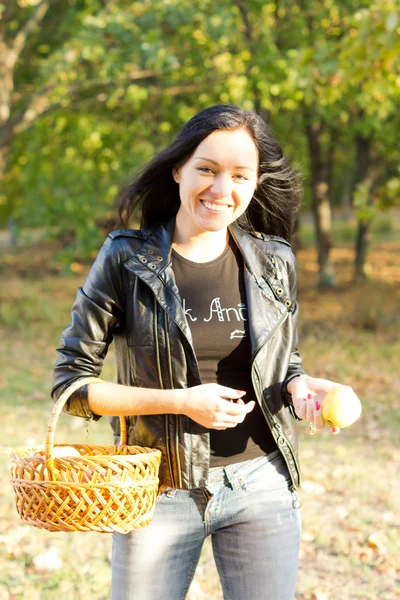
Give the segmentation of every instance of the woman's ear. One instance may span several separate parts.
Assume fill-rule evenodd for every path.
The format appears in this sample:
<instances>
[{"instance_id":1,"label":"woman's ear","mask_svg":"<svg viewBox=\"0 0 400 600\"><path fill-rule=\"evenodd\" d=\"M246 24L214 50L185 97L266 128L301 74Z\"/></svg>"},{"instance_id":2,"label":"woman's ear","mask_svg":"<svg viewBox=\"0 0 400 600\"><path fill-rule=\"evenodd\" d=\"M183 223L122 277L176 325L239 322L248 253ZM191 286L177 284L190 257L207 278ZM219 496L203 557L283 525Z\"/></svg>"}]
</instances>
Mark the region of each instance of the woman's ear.
<instances>
[{"instance_id":1,"label":"woman's ear","mask_svg":"<svg viewBox=\"0 0 400 600\"><path fill-rule=\"evenodd\" d=\"M172 170L172 174L175 181L175 182L179 184L180 180L180 169L174 168Z\"/></svg>"}]
</instances>

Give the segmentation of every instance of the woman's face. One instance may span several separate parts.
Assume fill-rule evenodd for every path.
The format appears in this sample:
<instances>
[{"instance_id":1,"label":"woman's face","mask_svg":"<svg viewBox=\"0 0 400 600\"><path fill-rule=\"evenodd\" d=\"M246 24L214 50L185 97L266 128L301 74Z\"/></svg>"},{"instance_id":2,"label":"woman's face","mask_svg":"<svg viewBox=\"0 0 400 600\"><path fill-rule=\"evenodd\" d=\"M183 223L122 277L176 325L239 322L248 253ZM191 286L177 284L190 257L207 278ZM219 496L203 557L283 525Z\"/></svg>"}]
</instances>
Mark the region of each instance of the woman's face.
<instances>
[{"instance_id":1,"label":"woman's face","mask_svg":"<svg viewBox=\"0 0 400 600\"><path fill-rule=\"evenodd\" d=\"M245 211L251 200L256 187L258 176L258 151L252 138L246 130L241 129L230 131L216 130L202 141L193 154L184 165L173 170L173 176L179 187L181 203L177 217L177 223L188 235L195 235L206 231L215 232L225 229Z\"/></svg>"}]
</instances>

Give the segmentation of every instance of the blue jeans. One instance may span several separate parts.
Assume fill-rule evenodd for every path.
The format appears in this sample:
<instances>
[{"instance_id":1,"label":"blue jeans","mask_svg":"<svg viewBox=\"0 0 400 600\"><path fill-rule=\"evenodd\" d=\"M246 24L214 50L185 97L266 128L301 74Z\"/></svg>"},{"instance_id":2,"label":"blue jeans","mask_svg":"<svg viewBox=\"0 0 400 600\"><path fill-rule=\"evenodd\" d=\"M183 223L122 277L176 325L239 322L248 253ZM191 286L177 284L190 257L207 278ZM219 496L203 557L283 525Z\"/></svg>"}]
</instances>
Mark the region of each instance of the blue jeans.
<instances>
[{"instance_id":1,"label":"blue jeans","mask_svg":"<svg viewBox=\"0 0 400 600\"><path fill-rule=\"evenodd\" d=\"M184 600L193 578L205 538L211 534L214 557L220 578L225 600L294 600L301 525L301 519L295 495L289 491L290 479L286 464L278 450L267 456L236 464L211 469L206 489L182 490L168 490L158 497L153 518L148 527L125 534L114 534L112 556L112 600Z\"/></svg>"}]
</instances>

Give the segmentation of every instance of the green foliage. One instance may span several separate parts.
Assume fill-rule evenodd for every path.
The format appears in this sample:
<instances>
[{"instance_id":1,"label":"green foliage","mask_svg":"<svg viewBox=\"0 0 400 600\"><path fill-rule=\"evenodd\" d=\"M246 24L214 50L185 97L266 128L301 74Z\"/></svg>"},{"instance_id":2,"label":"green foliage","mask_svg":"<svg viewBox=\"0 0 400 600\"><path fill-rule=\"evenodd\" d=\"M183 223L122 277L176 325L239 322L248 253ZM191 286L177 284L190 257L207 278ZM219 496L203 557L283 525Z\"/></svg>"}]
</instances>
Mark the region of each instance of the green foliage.
<instances>
[{"instance_id":1,"label":"green foliage","mask_svg":"<svg viewBox=\"0 0 400 600\"><path fill-rule=\"evenodd\" d=\"M372 182L366 178L356 186L353 196L353 204L355 209L355 213L361 222L371 223L381 211L386 210L391 207L400 205L400 177L392 177L385 182L381 187L374 191L372 189ZM380 229L378 224L377 231L385 231L388 225L384 225L385 221L381 219L381 227L384 229Z\"/></svg>"},{"instance_id":2,"label":"green foliage","mask_svg":"<svg viewBox=\"0 0 400 600\"><path fill-rule=\"evenodd\" d=\"M388 179L385 184L383 190L382 206L386 208L392 206L400 206L400 176L396 176ZM400 168L398 170L400 173Z\"/></svg>"},{"instance_id":3,"label":"green foliage","mask_svg":"<svg viewBox=\"0 0 400 600\"><path fill-rule=\"evenodd\" d=\"M310 156L304 129L306 120L321 127L321 145L325 153L334 134L335 146L334 197L341 203L344 179L352 179L354 137L359 131L372 137L376 155L388 171L387 184L375 209L395 203L399 195L395 182L399 160L396 131L399 123L398 103L400 86L398 0L359 1L331 0L286 3L252 0L247 3L204 0L145 0L141 2L62 0L51 4L44 19L29 37L13 74L14 88L10 118L17 121L30 101L32 125L21 122L16 130L0 198L0 224L4 226L12 213L22 225L44 225L52 234L74 239L75 249L87 253L99 245L98 221L111 217L117 190L151 155L168 143L181 124L198 110L213 103L230 102L264 111L285 151L303 173L305 185L303 206L310 204L309 174ZM11 44L17 30L34 14L36 2L10 3L5 23L6 41ZM356 203L362 202L359 190Z\"/></svg>"},{"instance_id":4,"label":"green foliage","mask_svg":"<svg viewBox=\"0 0 400 600\"><path fill-rule=\"evenodd\" d=\"M371 189L371 182L367 180L363 180L356 187L353 197L353 204L359 221L364 222L370 222L373 218L377 212L377 208L376 203L370 203Z\"/></svg>"}]
</instances>

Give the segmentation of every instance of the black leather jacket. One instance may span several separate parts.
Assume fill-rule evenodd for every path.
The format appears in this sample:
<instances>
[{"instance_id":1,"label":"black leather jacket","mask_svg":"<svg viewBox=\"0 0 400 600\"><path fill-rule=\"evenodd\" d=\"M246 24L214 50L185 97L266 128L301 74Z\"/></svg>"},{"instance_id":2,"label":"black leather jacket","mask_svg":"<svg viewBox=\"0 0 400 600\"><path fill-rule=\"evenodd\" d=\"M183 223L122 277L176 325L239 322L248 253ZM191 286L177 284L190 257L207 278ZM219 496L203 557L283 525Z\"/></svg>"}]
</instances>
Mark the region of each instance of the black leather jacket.
<instances>
[{"instance_id":1,"label":"black leather jacket","mask_svg":"<svg viewBox=\"0 0 400 600\"><path fill-rule=\"evenodd\" d=\"M118 382L125 385L161 389L190 387L201 383L190 330L182 306L171 265L171 241L174 224L172 220L166 224L146 230L121 230L110 233L98 255L83 286L78 291L72 310L72 321L62 334L54 373L53 398L57 399L64 389L79 378L100 375L109 344L114 340L117 359ZM252 380L258 402L291 474L294 490L301 483L294 424L295 414L286 386L292 378L303 373L297 342L296 262L289 244L283 239L261 234L250 235L232 224L230 232L241 251L245 264L245 278L252 360ZM128 417L128 443L161 449L163 457L160 473L160 485L186 489L204 487L208 476L209 462L209 432L185 415L150 415ZM68 413L90 419L99 419L88 408L87 387L79 390L71 397L65 409ZM119 434L119 419L112 417L111 421L115 434Z\"/></svg>"}]
</instances>

